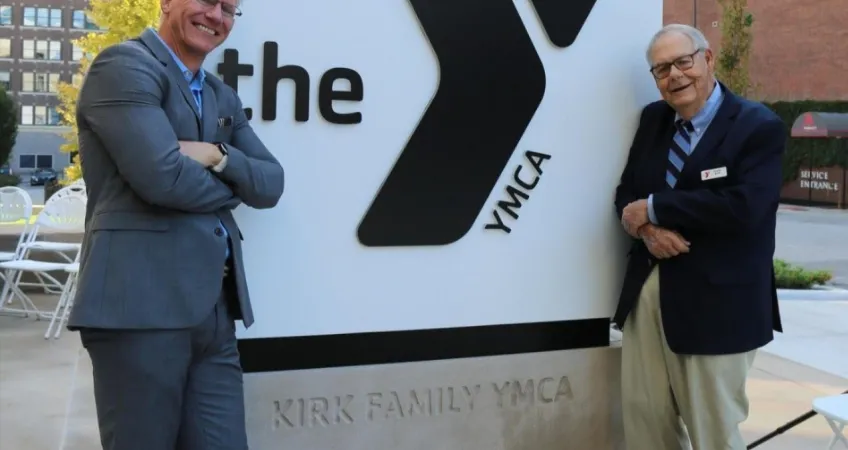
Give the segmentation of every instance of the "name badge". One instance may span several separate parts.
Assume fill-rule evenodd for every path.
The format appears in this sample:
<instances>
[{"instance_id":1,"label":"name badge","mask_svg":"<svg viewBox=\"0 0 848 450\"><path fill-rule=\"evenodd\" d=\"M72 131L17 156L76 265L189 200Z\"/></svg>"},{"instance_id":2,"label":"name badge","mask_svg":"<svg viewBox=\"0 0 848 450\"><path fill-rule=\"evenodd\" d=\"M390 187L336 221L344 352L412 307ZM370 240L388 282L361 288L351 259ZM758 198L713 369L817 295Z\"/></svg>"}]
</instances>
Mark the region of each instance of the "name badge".
<instances>
[{"instance_id":1,"label":"name badge","mask_svg":"<svg viewBox=\"0 0 848 450\"><path fill-rule=\"evenodd\" d=\"M718 178L727 177L727 167L722 167L701 171L701 180L704 181L713 179Z\"/></svg>"}]
</instances>

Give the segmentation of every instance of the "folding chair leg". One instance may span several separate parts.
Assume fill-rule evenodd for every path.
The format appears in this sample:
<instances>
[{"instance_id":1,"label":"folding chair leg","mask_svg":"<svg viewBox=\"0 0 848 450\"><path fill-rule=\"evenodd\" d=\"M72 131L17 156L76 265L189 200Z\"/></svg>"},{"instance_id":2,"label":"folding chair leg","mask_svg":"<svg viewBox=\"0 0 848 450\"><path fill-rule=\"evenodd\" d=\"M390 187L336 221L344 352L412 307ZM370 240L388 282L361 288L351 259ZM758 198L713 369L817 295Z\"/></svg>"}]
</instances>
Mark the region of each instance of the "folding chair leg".
<instances>
[{"instance_id":1,"label":"folding chair leg","mask_svg":"<svg viewBox=\"0 0 848 450\"><path fill-rule=\"evenodd\" d=\"M20 288L16 283L5 282L2 291L0 294L0 314L6 314L10 313L14 315L23 315L23 317L29 317L30 313L35 315L36 320L46 319L49 316L39 310L34 303ZM21 303L22 309L11 308L5 305L11 304L16 296ZM7 271L5 275L6 281L13 276L8 273L12 271ZM20 273L23 271L14 271ZM8 302L6 299L8 296Z\"/></svg>"},{"instance_id":2,"label":"folding chair leg","mask_svg":"<svg viewBox=\"0 0 848 450\"><path fill-rule=\"evenodd\" d=\"M71 310L72 312L74 296L76 295L76 289L77 285L75 277L70 293L66 301L62 316L54 334L54 339L58 339L64 326L67 323Z\"/></svg>"},{"instance_id":3,"label":"folding chair leg","mask_svg":"<svg viewBox=\"0 0 848 450\"><path fill-rule=\"evenodd\" d=\"M833 449L836 443L841 442L848 449L848 440L843 433L845 425L837 422L827 417L824 417L833 432L833 436L830 441L827 447L827 450Z\"/></svg>"},{"instance_id":4,"label":"folding chair leg","mask_svg":"<svg viewBox=\"0 0 848 450\"><path fill-rule=\"evenodd\" d=\"M49 339L51 334L56 326L54 338L58 338L64 321L67 316L66 312L71 304L71 296L74 289L76 274L68 274L68 277L62 291L47 329L44 336L45 339Z\"/></svg>"}]
</instances>

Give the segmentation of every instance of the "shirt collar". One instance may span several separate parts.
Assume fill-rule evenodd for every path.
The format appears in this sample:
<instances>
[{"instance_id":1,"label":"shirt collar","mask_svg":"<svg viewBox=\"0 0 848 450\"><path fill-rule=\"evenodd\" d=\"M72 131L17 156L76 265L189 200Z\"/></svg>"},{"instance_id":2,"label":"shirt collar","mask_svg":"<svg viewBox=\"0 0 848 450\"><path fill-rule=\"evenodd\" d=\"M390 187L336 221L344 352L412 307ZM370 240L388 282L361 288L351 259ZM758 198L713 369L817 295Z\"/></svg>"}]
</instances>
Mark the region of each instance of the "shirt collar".
<instances>
[{"instance_id":1,"label":"shirt collar","mask_svg":"<svg viewBox=\"0 0 848 450\"><path fill-rule=\"evenodd\" d=\"M201 87L205 81L205 72L202 68L198 70L198 74L195 74L190 70L187 67L161 37L158 32L152 33L159 39L168 51L177 65L187 82L191 83L196 80Z\"/></svg>"},{"instance_id":2,"label":"shirt collar","mask_svg":"<svg viewBox=\"0 0 848 450\"><path fill-rule=\"evenodd\" d=\"M701 134L706 126L711 122L717 112L723 96L721 85L717 82L716 82L712 93L702 108L693 118L691 122L696 134ZM681 119L680 114L675 114L675 121Z\"/></svg>"}]
</instances>

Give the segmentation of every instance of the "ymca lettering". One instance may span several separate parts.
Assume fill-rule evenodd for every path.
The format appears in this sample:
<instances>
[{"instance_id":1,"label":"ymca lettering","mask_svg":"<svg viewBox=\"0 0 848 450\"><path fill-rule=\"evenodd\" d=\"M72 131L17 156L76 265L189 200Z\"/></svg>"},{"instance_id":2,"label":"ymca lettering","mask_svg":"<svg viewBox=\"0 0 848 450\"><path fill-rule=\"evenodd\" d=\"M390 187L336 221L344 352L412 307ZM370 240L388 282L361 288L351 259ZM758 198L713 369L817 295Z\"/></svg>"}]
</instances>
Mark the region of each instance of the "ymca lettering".
<instances>
[{"instance_id":1,"label":"ymca lettering","mask_svg":"<svg viewBox=\"0 0 848 450\"><path fill-rule=\"evenodd\" d=\"M518 165L513 174L513 180L514 184L508 184L505 189L510 200L502 200L498 202L496 207L492 212L493 222L485 224L485 229L499 230L507 233L511 233L511 227L506 225L505 219L499 214L503 212L511 217L513 221L517 220L519 217L517 210L522 207L522 200L529 200L531 191L538 185L542 174L542 164L547 160L551 159L551 155L530 151L525 152L525 158L532 168L532 174L525 174L521 172L526 168L522 165Z\"/></svg>"}]
</instances>

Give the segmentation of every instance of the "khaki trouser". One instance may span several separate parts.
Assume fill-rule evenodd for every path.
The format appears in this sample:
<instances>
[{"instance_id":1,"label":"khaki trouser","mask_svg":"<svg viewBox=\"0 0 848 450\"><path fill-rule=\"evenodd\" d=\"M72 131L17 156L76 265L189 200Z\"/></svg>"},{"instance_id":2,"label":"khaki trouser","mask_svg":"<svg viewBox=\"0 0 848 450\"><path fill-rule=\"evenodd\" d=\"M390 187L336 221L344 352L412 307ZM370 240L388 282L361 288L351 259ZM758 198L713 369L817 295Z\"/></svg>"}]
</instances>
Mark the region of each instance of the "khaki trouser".
<instances>
[{"instance_id":1,"label":"khaki trouser","mask_svg":"<svg viewBox=\"0 0 848 450\"><path fill-rule=\"evenodd\" d=\"M628 450L745 450L746 446L739 431L739 424L748 417L748 401L746 393L746 377L753 363L756 350L746 353L726 355L683 355L672 353L666 342L661 321L659 301L659 269L655 267L644 285L637 304L624 325L622 341L622 392L625 441Z\"/></svg>"}]
</instances>

